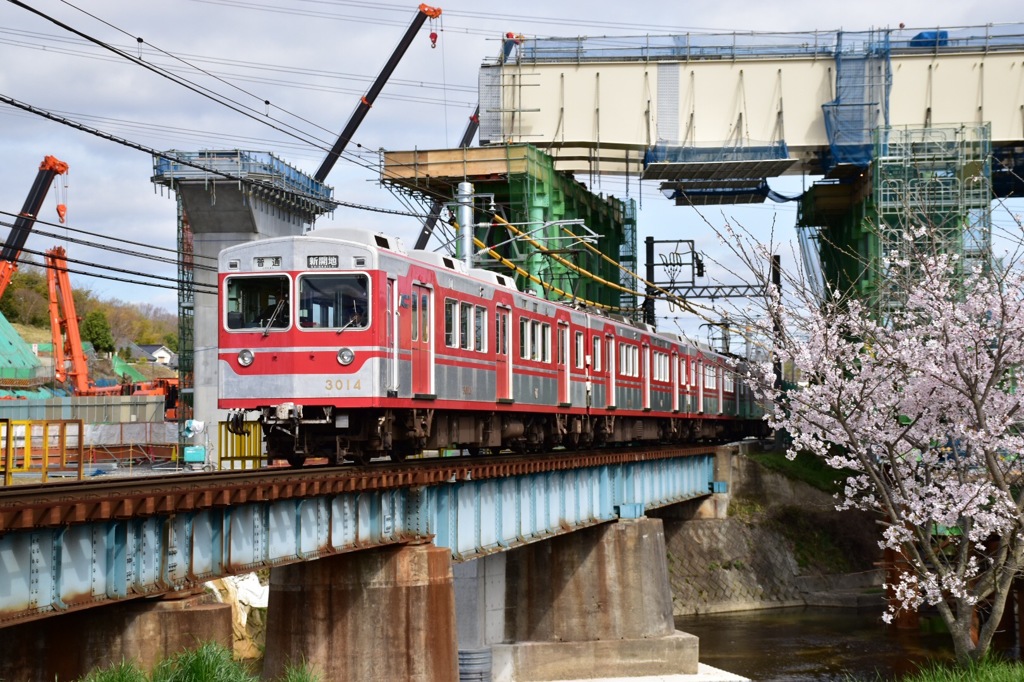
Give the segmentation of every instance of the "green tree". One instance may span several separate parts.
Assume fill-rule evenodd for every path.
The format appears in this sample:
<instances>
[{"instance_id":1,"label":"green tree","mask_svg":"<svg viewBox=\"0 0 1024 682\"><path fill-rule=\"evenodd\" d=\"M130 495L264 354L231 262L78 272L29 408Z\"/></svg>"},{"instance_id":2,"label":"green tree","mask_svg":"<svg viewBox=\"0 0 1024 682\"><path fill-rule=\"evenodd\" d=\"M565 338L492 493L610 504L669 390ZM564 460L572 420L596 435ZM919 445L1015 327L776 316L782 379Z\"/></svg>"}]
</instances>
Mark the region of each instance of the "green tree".
<instances>
[{"instance_id":1,"label":"green tree","mask_svg":"<svg viewBox=\"0 0 1024 682\"><path fill-rule=\"evenodd\" d=\"M80 330L82 339L92 343L97 352L111 352L115 350L115 344L106 315L98 308L87 315L81 325Z\"/></svg>"},{"instance_id":2,"label":"green tree","mask_svg":"<svg viewBox=\"0 0 1024 682\"><path fill-rule=\"evenodd\" d=\"M173 352L177 353L179 345L178 335L175 333L169 333L164 335L163 339L163 343L167 348Z\"/></svg>"}]
</instances>

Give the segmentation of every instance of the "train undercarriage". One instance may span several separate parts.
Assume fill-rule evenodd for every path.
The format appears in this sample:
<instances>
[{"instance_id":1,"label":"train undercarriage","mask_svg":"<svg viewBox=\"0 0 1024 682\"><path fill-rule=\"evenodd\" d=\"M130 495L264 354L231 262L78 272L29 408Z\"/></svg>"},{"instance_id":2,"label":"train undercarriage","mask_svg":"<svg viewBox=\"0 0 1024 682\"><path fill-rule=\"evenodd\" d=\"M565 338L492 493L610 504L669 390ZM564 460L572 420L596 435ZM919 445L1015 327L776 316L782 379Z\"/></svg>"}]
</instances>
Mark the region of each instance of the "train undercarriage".
<instances>
[{"instance_id":1,"label":"train undercarriage","mask_svg":"<svg viewBox=\"0 0 1024 682\"><path fill-rule=\"evenodd\" d=\"M644 442L680 444L722 442L750 436L766 436L766 426L760 420L627 416L612 414L522 413L420 409L368 409L348 411L328 406L306 406L285 403L261 410L258 420L265 440L268 459L284 459L295 467L312 458L324 458L336 463L353 462L362 464L382 456L399 462L427 451L462 450L472 455L510 451L514 453L538 453L561 447L569 450ZM243 433L244 411L234 411L229 418L229 431Z\"/></svg>"}]
</instances>

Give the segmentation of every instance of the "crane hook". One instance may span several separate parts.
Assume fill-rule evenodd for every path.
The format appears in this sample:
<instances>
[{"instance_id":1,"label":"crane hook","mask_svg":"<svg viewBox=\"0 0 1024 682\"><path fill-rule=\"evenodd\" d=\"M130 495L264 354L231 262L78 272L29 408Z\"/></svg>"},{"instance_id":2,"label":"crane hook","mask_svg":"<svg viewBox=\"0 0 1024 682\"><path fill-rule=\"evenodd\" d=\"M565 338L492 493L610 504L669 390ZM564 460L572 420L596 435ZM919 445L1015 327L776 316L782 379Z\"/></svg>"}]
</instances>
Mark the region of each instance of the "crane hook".
<instances>
[{"instance_id":1,"label":"crane hook","mask_svg":"<svg viewBox=\"0 0 1024 682\"><path fill-rule=\"evenodd\" d=\"M431 42L431 46L432 48L436 48L436 44L437 42L438 36L437 32L433 31L429 34L429 37Z\"/></svg>"}]
</instances>

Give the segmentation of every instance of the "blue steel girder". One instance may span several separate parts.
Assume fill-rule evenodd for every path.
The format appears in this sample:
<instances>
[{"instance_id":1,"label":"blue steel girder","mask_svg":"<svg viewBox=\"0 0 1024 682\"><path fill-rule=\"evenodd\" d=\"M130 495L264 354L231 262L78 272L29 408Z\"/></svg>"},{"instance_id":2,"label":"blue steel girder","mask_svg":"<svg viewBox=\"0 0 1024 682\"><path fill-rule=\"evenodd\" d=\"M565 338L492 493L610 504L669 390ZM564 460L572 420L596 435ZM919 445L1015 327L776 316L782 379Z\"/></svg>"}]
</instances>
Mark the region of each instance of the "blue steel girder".
<instances>
[{"instance_id":1,"label":"blue steel girder","mask_svg":"<svg viewBox=\"0 0 1024 682\"><path fill-rule=\"evenodd\" d=\"M106 603L198 587L207 580L335 554L424 539L451 549L453 560L463 561L663 506L708 495L713 484L714 454L706 454L474 480L470 478L435 484L264 501L133 518L74 523L58 527L9 531L0 537L0 627Z\"/></svg>"}]
</instances>

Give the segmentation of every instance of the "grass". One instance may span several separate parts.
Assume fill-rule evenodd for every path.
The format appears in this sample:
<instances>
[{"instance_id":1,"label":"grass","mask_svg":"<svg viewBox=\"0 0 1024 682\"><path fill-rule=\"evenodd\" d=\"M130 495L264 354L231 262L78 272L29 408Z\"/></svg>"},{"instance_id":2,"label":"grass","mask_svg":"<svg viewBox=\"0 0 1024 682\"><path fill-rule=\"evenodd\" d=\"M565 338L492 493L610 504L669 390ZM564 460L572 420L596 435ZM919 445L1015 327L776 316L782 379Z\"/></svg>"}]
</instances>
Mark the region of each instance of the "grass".
<instances>
[{"instance_id":1,"label":"grass","mask_svg":"<svg viewBox=\"0 0 1024 682\"><path fill-rule=\"evenodd\" d=\"M221 645L208 641L196 649L184 651L160 662L154 671L152 678L153 682L204 682L208 681L229 682L256 682L256 678L249 674L238 664L233 659L232 653Z\"/></svg>"},{"instance_id":2,"label":"grass","mask_svg":"<svg viewBox=\"0 0 1024 682\"><path fill-rule=\"evenodd\" d=\"M140 670L132 662L122 661L122 662L109 668L94 671L81 680L81 682L149 682L149 676Z\"/></svg>"},{"instance_id":3,"label":"grass","mask_svg":"<svg viewBox=\"0 0 1024 682\"><path fill-rule=\"evenodd\" d=\"M230 650L216 643L206 642L196 649L184 651L160 662L150 676L143 672L133 663L125 662L100 670L93 671L78 682L258 682L259 678L247 672L242 664L234 660ZM305 664L289 667L279 682L319 682L319 677L310 671Z\"/></svg>"},{"instance_id":4,"label":"grass","mask_svg":"<svg viewBox=\"0 0 1024 682\"><path fill-rule=\"evenodd\" d=\"M994 659L988 659L981 662L963 666L935 664L922 668L919 672L903 677L900 682L1018 682L1024 678L1024 667L1021 663Z\"/></svg>"},{"instance_id":5,"label":"grass","mask_svg":"<svg viewBox=\"0 0 1024 682\"><path fill-rule=\"evenodd\" d=\"M835 469L829 466L820 458L808 453L800 453L791 461L783 452L750 453L746 456L768 469L777 472L791 479L803 482L817 489L830 494L843 491L843 483L850 472Z\"/></svg>"}]
</instances>

